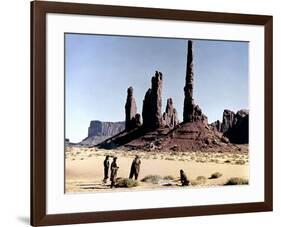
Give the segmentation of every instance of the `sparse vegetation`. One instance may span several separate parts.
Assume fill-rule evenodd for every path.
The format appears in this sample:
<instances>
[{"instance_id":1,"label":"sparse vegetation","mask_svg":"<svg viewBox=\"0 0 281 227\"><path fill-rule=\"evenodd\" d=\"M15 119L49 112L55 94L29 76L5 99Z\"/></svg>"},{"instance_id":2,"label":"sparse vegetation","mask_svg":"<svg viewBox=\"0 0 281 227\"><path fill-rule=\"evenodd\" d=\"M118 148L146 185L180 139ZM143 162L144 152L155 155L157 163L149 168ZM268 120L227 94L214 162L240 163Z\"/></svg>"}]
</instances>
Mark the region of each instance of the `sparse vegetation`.
<instances>
[{"instance_id":1,"label":"sparse vegetation","mask_svg":"<svg viewBox=\"0 0 281 227\"><path fill-rule=\"evenodd\" d=\"M216 172L212 174L211 175L209 178L210 179L216 179L222 176L223 174L219 172Z\"/></svg>"},{"instance_id":2,"label":"sparse vegetation","mask_svg":"<svg viewBox=\"0 0 281 227\"><path fill-rule=\"evenodd\" d=\"M176 159L171 157L166 157L165 160L171 160L171 161Z\"/></svg>"},{"instance_id":3,"label":"sparse vegetation","mask_svg":"<svg viewBox=\"0 0 281 227\"><path fill-rule=\"evenodd\" d=\"M241 165L244 165L246 162L243 160L237 160L236 159L235 164Z\"/></svg>"},{"instance_id":4,"label":"sparse vegetation","mask_svg":"<svg viewBox=\"0 0 281 227\"><path fill-rule=\"evenodd\" d=\"M197 181L204 183L208 180L207 179L205 176L199 176L196 178L196 182Z\"/></svg>"},{"instance_id":5,"label":"sparse vegetation","mask_svg":"<svg viewBox=\"0 0 281 227\"><path fill-rule=\"evenodd\" d=\"M135 187L139 185L138 181L131 179L125 178L121 178L117 180L116 187L130 188Z\"/></svg>"},{"instance_id":6,"label":"sparse vegetation","mask_svg":"<svg viewBox=\"0 0 281 227\"><path fill-rule=\"evenodd\" d=\"M173 176L169 175L167 176L166 176L162 179L167 180L174 180L175 178Z\"/></svg>"},{"instance_id":7,"label":"sparse vegetation","mask_svg":"<svg viewBox=\"0 0 281 227\"><path fill-rule=\"evenodd\" d=\"M197 180L191 180L190 184L193 186L202 185L204 185L206 183L207 179L205 176L199 176L195 179Z\"/></svg>"},{"instance_id":8,"label":"sparse vegetation","mask_svg":"<svg viewBox=\"0 0 281 227\"><path fill-rule=\"evenodd\" d=\"M141 181L144 182L156 184L160 183L159 182L162 178L161 176L157 175L149 175L145 176Z\"/></svg>"},{"instance_id":9,"label":"sparse vegetation","mask_svg":"<svg viewBox=\"0 0 281 227\"><path fill-rule=\"evenodd\" d=\"M232 178L228 179L226 183L224 184L227 185L244 185L248 184L248 179L241 178L237 177Z\"/></svg>"}]
</instances>

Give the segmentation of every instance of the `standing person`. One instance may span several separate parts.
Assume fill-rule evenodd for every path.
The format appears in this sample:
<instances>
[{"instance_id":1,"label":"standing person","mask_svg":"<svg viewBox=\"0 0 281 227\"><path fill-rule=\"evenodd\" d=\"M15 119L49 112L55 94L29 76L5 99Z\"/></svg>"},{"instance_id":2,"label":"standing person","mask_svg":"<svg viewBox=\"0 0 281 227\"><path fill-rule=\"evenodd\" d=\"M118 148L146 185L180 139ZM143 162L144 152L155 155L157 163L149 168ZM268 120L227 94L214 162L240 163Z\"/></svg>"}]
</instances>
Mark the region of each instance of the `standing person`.
<instances>
[{"instance_id":1,"label":"standing person","mask_svg":"<svg viewBox=\"0 0 281 227\"><path fill-rule=\"evenodd\" d=\"M117 165L117 157L115 157L114 156L113 161L111 164L111 168L110 166L111 171L111 175L110 177L111 183L111 187L112 189L115 185L117 178L117 172L119 167Z\"/></svg>"},{"instance_id":2,"label":"standing person","mask_svg":"<svg viewBox=\"0 0 281 227\"><path fill-rule=\"evenodd\" d=\"M104 177L103 182L106 183L108 178L109 178L108 174L109 176L109 165L110 167L109 160L109 155L106 155L105 159L103 163L104 167Z\"/></svg>"},{"instance_id":3,"label":"standing person","mask_svg":"<svg viewBox=\"0 0 281 227\"><path fill-rule=\"evenodd\" d=\"M131 180L134 176L136 181L138 178L139 173L140 169L141 161L138 155L136 155L132 163L129 177Z\"/></svg>"},{"instance_id":4,"label":"standing person","mask_svg":"<svg viewBox=\"0 0 281 227\"><path fill-rule=\"evenodd\" d=\"M182 184L182 186L188 186L189 184L189 180L188 180L186 175L184 171L181 169L180 172L180 180Z\"/></svg>"}]
</instances>

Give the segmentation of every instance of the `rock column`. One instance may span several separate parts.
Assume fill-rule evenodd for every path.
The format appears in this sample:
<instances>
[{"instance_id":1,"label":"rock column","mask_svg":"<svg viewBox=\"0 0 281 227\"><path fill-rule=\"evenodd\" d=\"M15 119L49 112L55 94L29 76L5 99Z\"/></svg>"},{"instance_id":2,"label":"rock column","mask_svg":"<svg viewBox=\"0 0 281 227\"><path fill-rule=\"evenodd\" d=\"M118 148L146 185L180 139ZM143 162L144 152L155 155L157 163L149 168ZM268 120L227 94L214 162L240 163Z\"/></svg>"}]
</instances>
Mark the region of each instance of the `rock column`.
<instances>
[{"instance_id":1,"label":"rock column","mask_svg":"<svg viewBox=\"0 0 281 227\"><path fill-rule=\"evenodd\" d=\"M194 107L193 92L193 78L194 74L193 69L193 46L192 41L188 41L188 47L187 60L186 77L184 91L184 97L185 95L184 102L184 106L183 121L186 122L191 122L194 120L192 119Z\"/></svg>"},{"instance_id":2,"label":"rock column","mask_svg":"<svg viewBox=\"0 0 281 227\"><path fill-rule=\"evenodd\" d=\"M135 117L137 113L137 109L135 99L133 96L133 88L131 87L130 86L127 90L127 98L125 106L125 116L126 114L125 121L125 126L126 130L132 129L135 126L134 121Z\"/></svg>"},{"instance_id":3,"label":"rock column","mask_svg":"<svg viewBox=\"0 0 281 227\"><path fill-rule=\"evenodd\" d=\"M193 43L189 39L188 44L187 63L186 74L186 78L184 90L184 96L185 96L184 100L183 121L186 122L195 122L200 121L204 123L208 122L207 118L202 112L202 111L199 106L194 103L193 94L193 82L194 78L193 65Z\"/></svg>"},{"instance_id":4,"label":"rock column","mask_svg":"<svg viewBox=\"0 0 281 227\"><path fill-rule=\"evenodd\" d=\"M160 127L162 124L162 96L162 73L157 71L156 71L155 75L152 77L151 82L151 88L146 92L143 103L143 109L142 113L143 119L143 126L146 128L154 129Z\"/></svg>"}]
</instances>

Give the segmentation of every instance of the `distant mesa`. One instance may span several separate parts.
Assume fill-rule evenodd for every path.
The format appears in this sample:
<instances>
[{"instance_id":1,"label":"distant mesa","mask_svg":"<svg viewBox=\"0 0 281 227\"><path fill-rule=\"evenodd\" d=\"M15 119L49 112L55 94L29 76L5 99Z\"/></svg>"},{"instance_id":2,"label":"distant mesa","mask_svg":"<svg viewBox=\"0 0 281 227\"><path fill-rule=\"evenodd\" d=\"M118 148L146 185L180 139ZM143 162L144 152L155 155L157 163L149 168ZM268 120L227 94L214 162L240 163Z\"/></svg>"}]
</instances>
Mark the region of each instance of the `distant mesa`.
<instances>
[{"instance_id":1,"label":"distant mesa","mask_svg":"<svg viewBox=\"0 0 281 227\"><path fill-rule=\"evenodd\" d=\"M88 129L88 136L79 143L81 145L92 146L102 142L103 141L125 130L125 122L105 122L97 120L94 120L90 122L90 125Z\"/></svg>"},{"instance_id":2,"label":"distant mesa","mask_svg":"<svg viewBox=\"0 0 281 227\"><path fill-rule=\"evenodd\" d=\"M85 141L89 141L89 138L93 138L98 147L103 148L110 149L118 147L129 149L154 150L169 151L171 150L176 151L212 150L229 151L237 148L236 143L248 143L248 110L242 110L235 113L229 110L224 110L222 122L218 121L208 125L208 119L199 106L195 102L193 97L194 81L193 58L193 45L192 41L188 41L187 54L187 63L185 79L183 111L183 122L179 123L177 112L173 105L173 99L168 97L165 110L166 111L162 112L162 91L164 79L164 75L160 71L156 71L154 76L151 79L151 86L146 92L144 96L141 116L137 111L136 101L133 94L133 87L127 88L127 96L125 106L125 122L106 122L92 121L89 130L89 134Z\"/></svg>"}]
</instances>

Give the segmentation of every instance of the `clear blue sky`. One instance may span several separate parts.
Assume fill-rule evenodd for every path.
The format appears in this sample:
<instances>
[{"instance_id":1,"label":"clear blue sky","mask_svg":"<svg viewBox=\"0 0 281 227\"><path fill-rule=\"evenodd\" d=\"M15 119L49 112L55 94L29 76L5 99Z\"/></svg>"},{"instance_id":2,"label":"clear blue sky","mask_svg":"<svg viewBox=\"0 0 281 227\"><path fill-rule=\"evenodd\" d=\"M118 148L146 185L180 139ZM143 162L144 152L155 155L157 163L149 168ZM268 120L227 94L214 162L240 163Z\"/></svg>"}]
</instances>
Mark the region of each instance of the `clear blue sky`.
<instances>
[{"instance_id":1,"label":"clear blue sky","mask_svg":"<svg viewBox=\"0 0 281 227\"><path fill-rule=\"evenodd\" d=\"M145 93L150 86L151 78L156 70L161 71L163 75L162 112L165 107L167 98L172 97L180 119L182 121L184 94L183 90L185 82L187 46L187 39L175 39L131 37L92 35L65 34L65 63L66 135L72 142L78 142L87 136L87 130L91 120L112 121L123 121L125 117L124 109L127 89L131 85L134 89L134 95L136 100L138 112L142 112L142 103ZM194 99L208 117L209 123L222 118L223 109L230 109L234 111L244 108L248 108L248 42L241 42L198 40L193 40L194 58Z\"/></svg>"}]
</instances>

